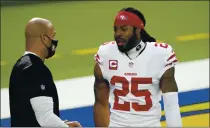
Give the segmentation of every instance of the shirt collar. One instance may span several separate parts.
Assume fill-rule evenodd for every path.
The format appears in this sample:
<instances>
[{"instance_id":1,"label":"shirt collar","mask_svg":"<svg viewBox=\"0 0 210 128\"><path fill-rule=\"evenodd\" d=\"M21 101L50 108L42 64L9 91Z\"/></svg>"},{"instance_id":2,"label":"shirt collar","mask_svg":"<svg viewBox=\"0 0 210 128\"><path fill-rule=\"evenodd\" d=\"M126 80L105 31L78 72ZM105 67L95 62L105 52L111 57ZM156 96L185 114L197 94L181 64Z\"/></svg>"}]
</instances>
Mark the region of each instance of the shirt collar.
<instances>
[{"instance_id":1,"label":"shirt collar","mask_svg":"<svg viewBox=\"0 0 210 128\"><path fill-rule=\"evenodd\" d=\"M33 52L27 51L25 51L24 55L28 54L32 54L38 57L38 55Z\"/></svg>"}]
</instances>

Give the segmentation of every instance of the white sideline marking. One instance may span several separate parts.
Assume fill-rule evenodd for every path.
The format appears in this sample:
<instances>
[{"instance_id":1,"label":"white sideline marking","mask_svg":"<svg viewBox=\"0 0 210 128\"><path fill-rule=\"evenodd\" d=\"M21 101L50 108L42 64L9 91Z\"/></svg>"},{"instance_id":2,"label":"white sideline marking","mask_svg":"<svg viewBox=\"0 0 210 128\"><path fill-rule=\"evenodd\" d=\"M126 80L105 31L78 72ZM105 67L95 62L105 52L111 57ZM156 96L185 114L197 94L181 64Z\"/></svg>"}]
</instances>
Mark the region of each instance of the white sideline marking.
<instances>
[{"instance_id":1,"label":"white sideline marking","mask_svg":"<svg viewBox=\"0 0 210 128\"><path fill-rule=\"evenodd\" d=\"M92 76L86 76L88 77L83 77L71 79L55 81L56 86L58 91L60 107L60 111L61 110L80 107L91 105L93 105L94 101L94 94L93 89L94 77ZM194 90L206 88L209 88L209 59L205 59L201 60L193 61L180 63L176 66L176 70L175 75L179 89L180 92ZM4 118L8 118L10 117L9 106L9 99L8 88L4 88L2 89L1 90L1 119Z\"/></svg>"}]
</instances>

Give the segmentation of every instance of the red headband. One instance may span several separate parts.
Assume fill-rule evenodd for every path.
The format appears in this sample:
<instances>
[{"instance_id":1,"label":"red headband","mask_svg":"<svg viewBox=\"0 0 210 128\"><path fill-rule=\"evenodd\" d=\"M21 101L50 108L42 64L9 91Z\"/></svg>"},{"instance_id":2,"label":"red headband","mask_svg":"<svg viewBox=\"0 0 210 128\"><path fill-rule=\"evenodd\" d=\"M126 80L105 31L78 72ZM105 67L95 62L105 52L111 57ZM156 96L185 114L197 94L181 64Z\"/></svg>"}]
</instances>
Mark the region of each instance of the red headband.
<instances>
[{"instance_id":1,"label":"red headband","mask_svg":"<svg viewBox=\"0 0 210 128\"><path fill-rule=\"evenodd\" d=\"M130 13L131 12L122 11L118 13L115 19L114 25L116 26L127 25L133 26L141 29L144 29L144 25L141 19L134 14Z\"/></svg>"}]
</instances>

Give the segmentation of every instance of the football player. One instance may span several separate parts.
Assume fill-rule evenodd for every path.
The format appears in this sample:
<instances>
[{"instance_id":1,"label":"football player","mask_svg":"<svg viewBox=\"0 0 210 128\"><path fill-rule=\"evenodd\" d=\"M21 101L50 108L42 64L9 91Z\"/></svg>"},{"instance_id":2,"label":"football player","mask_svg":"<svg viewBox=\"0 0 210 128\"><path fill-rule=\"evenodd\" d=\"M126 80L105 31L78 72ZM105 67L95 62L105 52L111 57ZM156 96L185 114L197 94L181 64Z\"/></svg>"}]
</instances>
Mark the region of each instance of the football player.
<instances>
[{"instance_id":1,"label":"football player","mask_svg":"<svg viewBox=\"0 0 210 128\"><path fill-rule=\"evenodd\" d=\"M160 127L161 109L160 101L162 94L164 103L164 110L166 118L167 127L181 127L182 123L178 99L178 87L174 76L175 70L175 66L178 61L174 52L171 46L165 43L156 43L156 40L147 33L145 29L146 21L142 13L136 9L130 7L122 9L116 16L113 27L114 27L114 35L115 41L112 41L102 44L94 57L96 61L94 69L94 74L95 78L94 87L95 100L94 107L94 121L96 127Z\"/></svg>"}]
</instances>

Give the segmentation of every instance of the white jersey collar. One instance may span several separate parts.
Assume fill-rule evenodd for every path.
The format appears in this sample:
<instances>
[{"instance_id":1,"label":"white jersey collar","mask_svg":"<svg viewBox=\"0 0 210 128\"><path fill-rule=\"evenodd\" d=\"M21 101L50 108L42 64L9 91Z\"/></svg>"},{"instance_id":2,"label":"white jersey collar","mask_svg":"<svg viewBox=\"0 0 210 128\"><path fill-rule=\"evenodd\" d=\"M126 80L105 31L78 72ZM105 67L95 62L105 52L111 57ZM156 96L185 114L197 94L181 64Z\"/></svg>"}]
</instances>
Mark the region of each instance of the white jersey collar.
<instances>
[{"instance_id":1,"label":"white jersey collar","mask_svg":"<svg viewBox=\"0 0 210 128\"><path fill-rule=\"evenodd\" d=\"M136 58L141 51L145 48L146 44L147 43L145 43L141 40L139 44L138 45L127 52L127 55L132 59Z\"/></svg>"}]
</instances>

